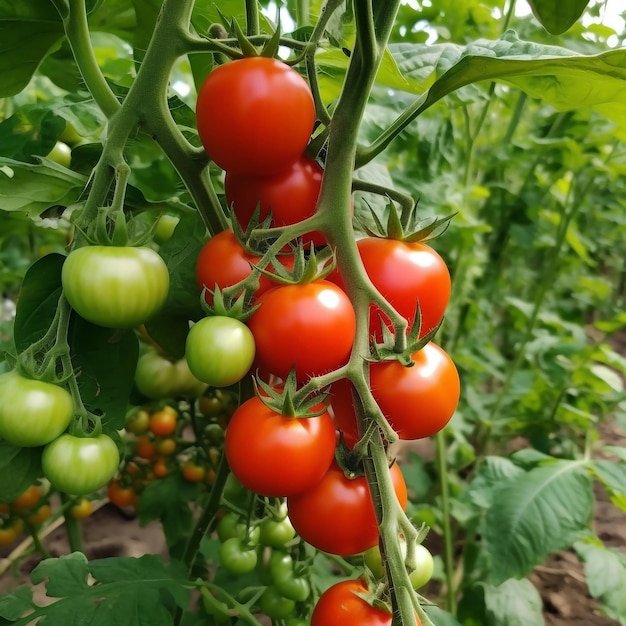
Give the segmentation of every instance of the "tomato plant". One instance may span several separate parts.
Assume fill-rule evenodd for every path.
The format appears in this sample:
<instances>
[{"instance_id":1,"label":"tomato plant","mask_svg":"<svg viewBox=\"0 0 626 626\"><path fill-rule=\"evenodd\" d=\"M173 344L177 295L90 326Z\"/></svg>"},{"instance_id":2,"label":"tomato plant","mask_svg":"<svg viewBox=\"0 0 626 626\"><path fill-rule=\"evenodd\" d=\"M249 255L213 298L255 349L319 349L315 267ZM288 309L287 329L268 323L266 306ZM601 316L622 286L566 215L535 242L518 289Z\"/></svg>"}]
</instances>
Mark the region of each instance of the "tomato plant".
<instances>
[{"instance_id":1,"label":"tomato plant","mask_svg":"<svg viewBox=\"0 0 626 626\"><path fill-rule=\"evenodd\" d=\"M84 495L89 494L105 486L118 469L120 458L118 448L111 438L103 434L93 437L79 437L68 434L63 434L45 447L42 456L42 467L44 475L50 482L55 489L73 495Z\"/></svg>"},{"instance_id":2,"label":"tomato plant","mask_svg":"<svg viewBox=\"0 0 626 626\"><path fill-rule=\"evenodd\" d=\"M244 175L228 171L225 177L225 193L227 201L242 228L246 229L255 211L259 208L258 222L263 221L271 211L273 225L282 226L299 222L313 215L315 211L320 190L323 172L319 163L303 155L286 170L272 176ZM306 246L310 243L319 246L327 243L325 237L318 231L302 237L302 243Z\"/></svg>"},{"instance_id":3,"label":"tomato plant","mask_svg":"<svg viewBox=\"0 0 626 626\"><path fill-rule=\"evenodd\" d=\"M309 86L296 70L276 59L264 57L251 57L229 62L214 69L200 86L196 106L196 114L198 133L207 152L213 161L224 170L241 174L270 175L285 170L300 157L309 140L315 119L315 107ZM258 119L264 120L262 126L257 123Z\"/></svg>"},{"instance_id":4,"label":"tomato plant","mask_svg":"<svg viewBox=\"0 0 626 626\"><path fill-rule=\"evenodd\" d=\"M66 298L79 315L92 323L106 327L119 328L133 327L146 321L157 313L165 302L169 289L169 274L166 264L156 251L145 247L98 246L94 245L72 250L63 264L62 279L63 288Z\"/></svg>"},{"instance_id":5,"label":"tomato plant","mask_svg":"<svg viewBox=\"0 0 626 626\"><path fill-rule=\"evenodd\" d=\"M345 293L334 284L324 280L317 280L309 283L279 286L263 294L257 301L259 307L247 321L256 342L257 358L260 368L283 379L295 368L296 377L301 380L331 371L347 363L355 337L356 321L354 310Z\"/></svg>"},{"instance_id":6,"label":"tomato plant","mask_svg":"<svg viewBox=\"0 0 626 626\"><path fill-rule=\"evenodd\" d=\"M253 397L242 404L233 414L226 432L225 451L231 471L243 485L252 491L267 496L285 496L303 492L318 482L324 475L334 457L335 443L335 428L331 417L326 411L316 416L295 417L282 415L269 407L259 397ZM325 408L321 405L315 408L315 412Z\"/></svg>"},{"instance_id":7,"label":"tomato plant","mask_svg":"<svg viewBox=\"0 0 626 626\"><path fill-rule=\"evenodd\" d=\"M190 369L195 377L214 387L226 387L239 381L246 375L253 363L255 354L255 342L252 334L245 324L236 319L224 316L214 316L204 318L194 324L189 331L185 345L185 354Z\"/></svg>"},{"instance_id":8,"label":"tomato plant","mask_svg":"<svg viewBox=\"0 0 626 626\"><path fill-rule=\"evenodd\" d=\"M17 446L32 447L45 445L63 433L71 421L74 414L74 405L70 394L63 387L42 381L26 378L13 370L0 375L0 392L3 400L0 406L0 436L8 442Z\"/></svg>"},{"instance_id":9,"label":"tomato plant","mask_svg":"<svg viewBox=\"0 0 626 626\"><path fill-rule=\"evenodd\" d=\"M373 504L365 475L347 476L343 469L334 460L325 476L316 485L304 492L287 498L289 517L293 526L300 537L316 548L328 553L346 556L360 553L377 544L379 537L378 527ZM390 468L396 496L401 506L405 508L407 501L407 488L399 466L395 464ZM354 524L354 520L359 520L359 524Z\"/></svg>"}]
</instances>

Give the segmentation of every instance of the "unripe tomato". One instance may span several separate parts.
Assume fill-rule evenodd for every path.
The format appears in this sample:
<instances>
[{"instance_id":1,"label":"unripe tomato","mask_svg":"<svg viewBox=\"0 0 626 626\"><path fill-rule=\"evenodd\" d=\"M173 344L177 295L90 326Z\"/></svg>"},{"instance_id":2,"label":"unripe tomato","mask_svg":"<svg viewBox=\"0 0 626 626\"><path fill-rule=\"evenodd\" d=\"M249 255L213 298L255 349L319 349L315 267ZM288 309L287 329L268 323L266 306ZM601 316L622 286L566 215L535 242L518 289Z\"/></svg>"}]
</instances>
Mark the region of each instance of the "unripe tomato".
<instances>
[{"instance_id":1,"label":"unripe tomato","mask_svg":"<svg viewBox=\"0 0 626 626\"><path fill-rule=\"evenodd\" d=\"M143 247L85 246L72 251L64 262L62 270L62 285L67 300L80 316L97 325L113 328L128 328L136 326L146 321L157 313L164 303L169 291L169 273L164 261L155 250Z\"/></svg>"},{"instance_id":2,"label":"unripe tomato","mask_svg":"<svg viewBox=\"0 0 626 626\"><path fill-rule=\"evenodd\" d=\"M269 175L285 170L300 157L309 140L315 120L315 107L310 88L297 71L277 59L258 56L231 61L215 68L208 76L199 89L196 107L198 133L208 155L222 169L242 174Z\"/></svg>"},{"instance_id":3,"label":"unripe tomato","mask_svg":"<svg viewBox=\"0 0 626 626\"><path fill-rule=\"evenodd\" d=\"M116 444L111 438L104 434L94 437L78 437L68 434L63 434L45 447L42 454L42 467L44 475L50 482L55 489L73 495L87 495L105 486L115 474L120 462L119 452Z\"/></svg>"},{"instance_id":4,"label":"unripe tomato","mask_svg":"<svg viewBox=\"0 0 626 626\"><path fill-rule=\"evenodd\" d=\"M82 498L70 508L70 515L75 519L79 520L83 520L89 517L93 512L93 504L88 498Z\"/></svg>"},{"instance_id":5,"label":"unripe tomato","mask_svg":"<svg viewBox=\"0 0 626 626\"><path fill-rule=\"evenodd\" d=\"M71 163L71 148L65 143L61 141L57 141L51 151L47 155L46 157L64 167L69 168Z\"/></svg>"},{"instance_id":6,"label":"unripe tomato","mask_svg":"<svg viewBox=\"0 0 626 626\"><path fill-rule=\"evenodd\" d=\"M150 399L157 399L172 398L181 396L192 397L198 397L206 390L207 384L200 381L193 375L189 369L186 359L182 358L173 362L152 350L148 350L139 357L135 373L135 385L140 393Z\"/></svg>"},{"instance_id":7,"label":"unripe tomato","mask_svg":"<svg viewBox=\"0 0 626 626\"><path fill-rule=\"evenodd\" d=\"M0 375L0 436L12 445L23 447L35 447L44 445L52 441L65 431L73 417L74 409L72 398L68 391L57 385L23 377L14 370Z\"/></svg>"},{"instance_id":8,"label":"unripe tomato","mask_svg":"<svg viewBox=\"0 0 626 626\"><path fill-rule=\"evenodd\" d=\"M248 547L242 540L237 537L232 537L225 540L221 545L219 551L220 562L222 567L231 574L240 575L249 573L255 569L258 558L258 553L256 547Z\"/></svg>"},{"instance_id":9,"label":"unripe tomato","mask_svg":"<svg viewBox=\"0 0 626 626\"><path fill-rule=\"evenodd\" d=\"M249 370L254 360L255 352L255 344L253 336L248 327L239 320L224 316L205 317L192 326L187 337L185 348L186 357L190 370L196 378L214 387L223 387L231 385L241 380Z\"/></svg>"}]
</instances>

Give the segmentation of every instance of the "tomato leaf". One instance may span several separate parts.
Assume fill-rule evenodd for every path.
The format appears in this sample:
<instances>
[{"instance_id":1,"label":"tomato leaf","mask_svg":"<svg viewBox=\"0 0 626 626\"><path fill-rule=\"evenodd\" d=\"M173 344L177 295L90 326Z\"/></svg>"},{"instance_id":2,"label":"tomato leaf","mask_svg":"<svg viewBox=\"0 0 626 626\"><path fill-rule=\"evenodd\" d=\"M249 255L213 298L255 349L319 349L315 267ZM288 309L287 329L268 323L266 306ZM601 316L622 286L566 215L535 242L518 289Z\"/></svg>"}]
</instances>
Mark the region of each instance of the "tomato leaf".
<instances>
[{"instance_id":1,"label":"tomato leaf","mask_svg":"<svg viewBox=\"0 0 626 626\"><path fill-rule=\"evenodd\" d=\"M73 365L76 372L82 399L87 409L103 415L102 423L106 430L116 430L124 427L128 399L134 384L134 376L139 350L138 339L132 330L113 330L94 325L75 315L71 324L69 337Z\"/></svg>"},{"instance_id":2,"label":"tomato leaf","mask_svg":"<svg viewBox=\"0 0 626 626\"><path fill-rule=\"evenodd\" d=\"M41 448L25 448L12 446L4 441L0 441L0 499L6 502L10 502L20 495L41 476Z\"/></svg>"},{"instance_id":3,"label":"tomato leaf","mask_svg":"<svg viewBox=\"0 0 626 626\"><path fill-rule=\"evenodd\" d=\"M626 513L626 464L607 460L601 460L597 459L592 462L591 469L596 478L602 483L614 505Z\"/></svg>"},{"instance_id":4,"label":"tomato leaf","mask_svg":"<svg viewBox=\"0 0 626 626\"><path fill-rule=\"evenodd\" d=\"M487 512L482 531L487 553L490 560L489 574L490 582L497 584L510 578L523 576L552 552L571 546L586 528L593 512L594 499L592 481L585 468L579 461L556 461L533 469L507 481L494 493L493 504Z\"/></svg>"},{"instance_id":5,"label":"tomato leaf","mask_svg":"<svg viewBox=\"0 0 626 626\"><path fill-rule=\"evenodd\" d=\"M528 0L533 13L537 19L550 34L557 35L562 34L570 28L580 17L589 3L589 0L570 0L565 3L558 0Z\"/></svg>"},{"instance_id":6,"label":"tomato leaf","mask_svg":"<svg viewBox=\"0 0 626 626\"><path fill-rule=\"evenodd\" d=\"M22 284L16 308L16 314L14 328L14 340L16 349L18 353L26 349L35 341L41 338L49 328L54 317L61 292L61 270L65 257L57 253L51 253L34 262L27 271Z\"/></svg>"}]
</instances>

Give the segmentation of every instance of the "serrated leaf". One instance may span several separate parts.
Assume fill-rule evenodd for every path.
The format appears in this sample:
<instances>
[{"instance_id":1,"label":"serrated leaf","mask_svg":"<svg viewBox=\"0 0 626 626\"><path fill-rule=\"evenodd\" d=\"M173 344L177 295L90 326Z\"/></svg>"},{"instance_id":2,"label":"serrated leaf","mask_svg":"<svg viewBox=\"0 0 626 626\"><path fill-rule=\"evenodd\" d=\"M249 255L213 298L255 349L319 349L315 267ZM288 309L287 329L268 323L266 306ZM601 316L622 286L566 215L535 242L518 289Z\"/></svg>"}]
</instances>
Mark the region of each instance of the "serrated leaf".
<instances>
[{"instance_id":1,"label":"serrated leaf","mask_svg":"<svg viewBox=\"0 0 626 626\"><path fill-rule=\"evenodd\" d=\"M87 178L68 169L48 159L42 158L40 164L31 164L0 157L0 208L5 211L20 211L28 213L32 217L37 216L47 209L53 206L61 206L66 207L76 202L79 198L87 182Z\"/></svg>"},{"instance_id":2,"label":"serrated leaf","mask_svg":"<svg viewBox=\"0 0 626 626\"><path fill-rule=\"evenodd\" d=\"M485 509L493 505L494 494L500 490L505 483L524 473L524 470L505 457L491 456L487 456L480 465L476 475L469 486L468 495L471 501L478 506Z\"/></svg>"},{"instance_id":3,"label":"serrated leaf","mask_svg":"<svg viewBox=\"0 0 626 626\"><path fill-rule=\"evenodd\" d=\"M4 441L0 441L0 501L11 502L20 495L41 476L41 448L24 448L12 446Z\"/></svg>"},{"instance_id":4,"label":"serrated leaf","mask_svg":"<svg viewBox=\"0 0 626 626\"><path fill-rule=\"evenodd\" d=\"M564 2L557 0L528 0L530 6L535 16L548 32L554 35L558 35L563 33L569 29L581 16L590 0L568 0L568 2Z\"/></svg>"},{"instance_id":5,"label":"serrated leaf","mask_svg":"<svg viewBox=\"0 0 626 626\"><path fill-rule=\"evenodd\" d=\"M540 594L528 579L510 579L498 586L483 585L484 590L486 626L544 626L543 603Z\"/></svg>"},{"instance_id":6,"label":"serrated leaf","mask_svg":"<svg viewBox=\"0 0 626 626\"><path fill-rule=\"evenodd\" d=\"M0 40L2 44L2 55L0 55L0 97L12 96L20 92L28 83L47 52L64 36L64 29L59 15L51 2L47 0L31 0L27 2L15 2L11 0L0 0Z\"/></svg>"},{"instance_id":7,"label":"serrated leaf","mask_svg":"<svg viewBox=\"0 0 626 626\"><path fill-rule=\"evenodd\" d=\"M0 618L4 618L12 621L16 620L32 608L32 589L27 586L22 586L13 589L4 594L0 595Z\"/></svg>"},{"instance_id":8,"label":"serrated leaf","mask_svg":"<svg viewBox=\"0 0 626 626\"><path fill-rule=\"evenodd\" d=\"M559 461L537 467L509 481L494 496L493 504L487 512L484 522L483 535L486 551L490 561L490 579L495 584L501 583L509 578L524 576L553 552L571 546L586 527L593 512L594 499L591 479L582 463L571 461Z\"/></svg>"},{"instance_id":9,"label":"serrated leaf","mask_svg":"<svg viewBox=\"0 0 626 626\"><path fill-rule=\"evenodd\" d=\"M139 351L139 344L136 334L131 330L115 330L97 326L75 315L72 320L69 336L69 340L73 365L77 375L77 380L83 402L89 411L103 415L102 424L108 430L123 429L129 397L134 384L134 377Z\"/></svg>"},{"instance_id":10,"label":"serrated leaf","mask_svg":"<svg viewBox=\"0 0 626 626\"><path fill-rule=\"evenodd\" d=\"M61 271L65 256L53 252L37 260L28 269L22 283L16 309L16 314L14 328L14 340L17 353L24 351L35 341L41 338L49 328L53 320L61 292Z\"/></svg>"}]
</instances>

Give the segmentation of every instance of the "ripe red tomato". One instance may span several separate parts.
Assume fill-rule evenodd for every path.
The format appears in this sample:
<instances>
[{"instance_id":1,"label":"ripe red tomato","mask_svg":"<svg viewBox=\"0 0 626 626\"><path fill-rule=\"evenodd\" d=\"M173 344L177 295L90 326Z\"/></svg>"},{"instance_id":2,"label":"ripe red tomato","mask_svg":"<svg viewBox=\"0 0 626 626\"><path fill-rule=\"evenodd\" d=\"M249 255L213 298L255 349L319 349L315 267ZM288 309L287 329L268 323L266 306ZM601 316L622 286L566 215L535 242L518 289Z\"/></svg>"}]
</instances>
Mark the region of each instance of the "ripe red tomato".
<instances>
[{"instance_id":1,"label":"ripe red tomato","mask_svg":"<svg viewBox=\"0 0 626 626\"><path fill-rule=\"evenodd\" d=\"M261 495L281 497L300 493L312 487L323 478L334 457L335 445L335 426L327 411L316 417L287 417L270 409L256 396L245 402L235 411L226 430L225 451L233 475L247 488ZM317 409L323 409L322 404Z\"/></svg>"},{"instance_id":2,"label":"ripe red tomato","mask_svg":"<svg viewBox=\"0 0 626 626\"><path fill-rule=\"evenodd\" d=\"M234 285L248 277L252 271L252 266L260 262L260 257L248 253L239 242L231 229L227 229L212 237L203 247L196 262L196 277L200 289L207 288L205 299L209 304L213 304L213 297L210 292L214 291L216 285L221 289ZM259 286L256 290L254 296L257 297L277 284L264 274L259 277ZM292 269L294 264L294 258L292 254L286 254L279 257L281 263L288 269Z\"/></svg>"},{"instance_id":3,"label":"ripe red tomato","mask_svg":"<svg viewBox=\"0 0 626 626\"><path fill-rule=\"evenodd\" d=\"M117 479L109 482L107 489L107 495L111 503L119 507L127 507L132 506L135 504L137 496L133 487L129 485L124 485Z\"/></svg>"},{"instance_id":4,"label":"ripe red tomato","mask_svg":"<svg viewBox=\"0 0 626 626\"><path fill-rule=\"evenodd\" d=\"M286 285L274 288L262 295L258 300L259 307L247 322L254 336L257 353L257 362L261 369L284 379L295 366L297 380L302 380L331 371L347 363L355 337L356 319L350 300L340 288L325 280L317 280L306 284Z\"/></svg>"},{"instance_id":5,"label":"ripe red tomato","mask_svg":"<svg viewBox=\"0 0 626 626\"><path fill-rule=\"evenodd\" d=\"M316 161L303 155L288 169L273 176L243 175L232 172L226 172L224 185L226 198L242 228L246 229L258 205L260 205L259 221L264 221L271 209L273 226L282 226L296 223L310 217L315 213L321 185L323 171ZM312 242L317 246L325 245L327 241L320 232L313 232L303 237L302 241L305 246Z\"/></svg>"},{"instance_id":6,"label":"ripe red tomato","mask_svg":"<svg viewBox=\"0 0 626 626\"><path fill-rule=\"evenodd\" d=\"M373 395L382 411L401 439L412 440L431 436L443 429L451 419L459 402L460 392L460 382L458 372L454 363L447 353L436 344L430 342L411 356L415 364L411 367L406 367L397 361L386 361L374 363L370 366L370 382Z\"/></svg>"},{"instance_id":7,"label":"ripe red tomato","mask_svg":"<svg viewBox=\"0 0 626 626\"><path fill-rule=\"evenodd\" d=\"M269 175L285 170L300 157L309 140L315 120L315 107L310 88L302 76L295 70L279 60L265 57L248 57L223 64L212 71L200 87L196 107L198 134L210 158L223 170L252 175Z\"/></svg>"},{"instance_id":8,"label":"ripe red tomato","mask_svg":"<svg viewBox=\"0 0 626 626\"><path fill-rule=\"evenodd\" d=\"M402 440L412 440L432 436L444 428L452 417L458 405L460 394L460 382L457 369L449 355L436 344L430 342L412 355L414 365L407 368L396 360L371 363L370 368L370 384L374 398L391 426ZM351 447L359 440L352 394L352 384L346 379L341 379L332 385L330 400L333 414L338 430L342 431L347 445Z\"/></svg>"},{"instance_id":9,"label":"ripe red tomato","mask_svg":"<svg viewBox=\"0 0 626 626\"><path fill-rule=\"evenodd\" d=\"M368 590L363 580L345 580L331 586L321 595L314 609L311 619L311 626L343 626L347 624L351 626L391 626L392 620L392 614L382 609L373 606L357 594L366 594ZM416 616L416 625L421 626L420 621Z\"/></svg>"},{"instance_id":10,"label":"ripe red tomato","mask_svg":"<svg viewBox=\"0 0 626 626\"><path fill-rule=\"evenodd\" d=\"M439 254L429 246L421 243L411 243L389 239L367 237L358 241L357 246L366 271L373 284L381 293L410 324L414 321L418 301L421 313L421 322L420 337L424 336L441 322L450 298L451 288L451 280L446 264ZM382 337L382 330L381 314L388 326L392 328L389 319L373 304L370 311L370 332L379 341ZM329 279L342 286L343 282L339 272L334 272Z\"/></svg>"},{"instance_id":11,"label":"ripe red tomato","mask_svg":"<svg viewBox=\"0 0 626 626\"><path fill-rule=\"evenodd\" d=\"M293 526L301 538L319 550L333 554L346 556L362 553L378 543L379 535L375 512L366 477L360 476L353 478L347 477L335 460L321 481L310 489L300 494L287 498L288 514ZM407 490L403 475L398 465L394 464L390 469L396 495L402 507L407 505Z\"/></svg>"}]
</instances>

